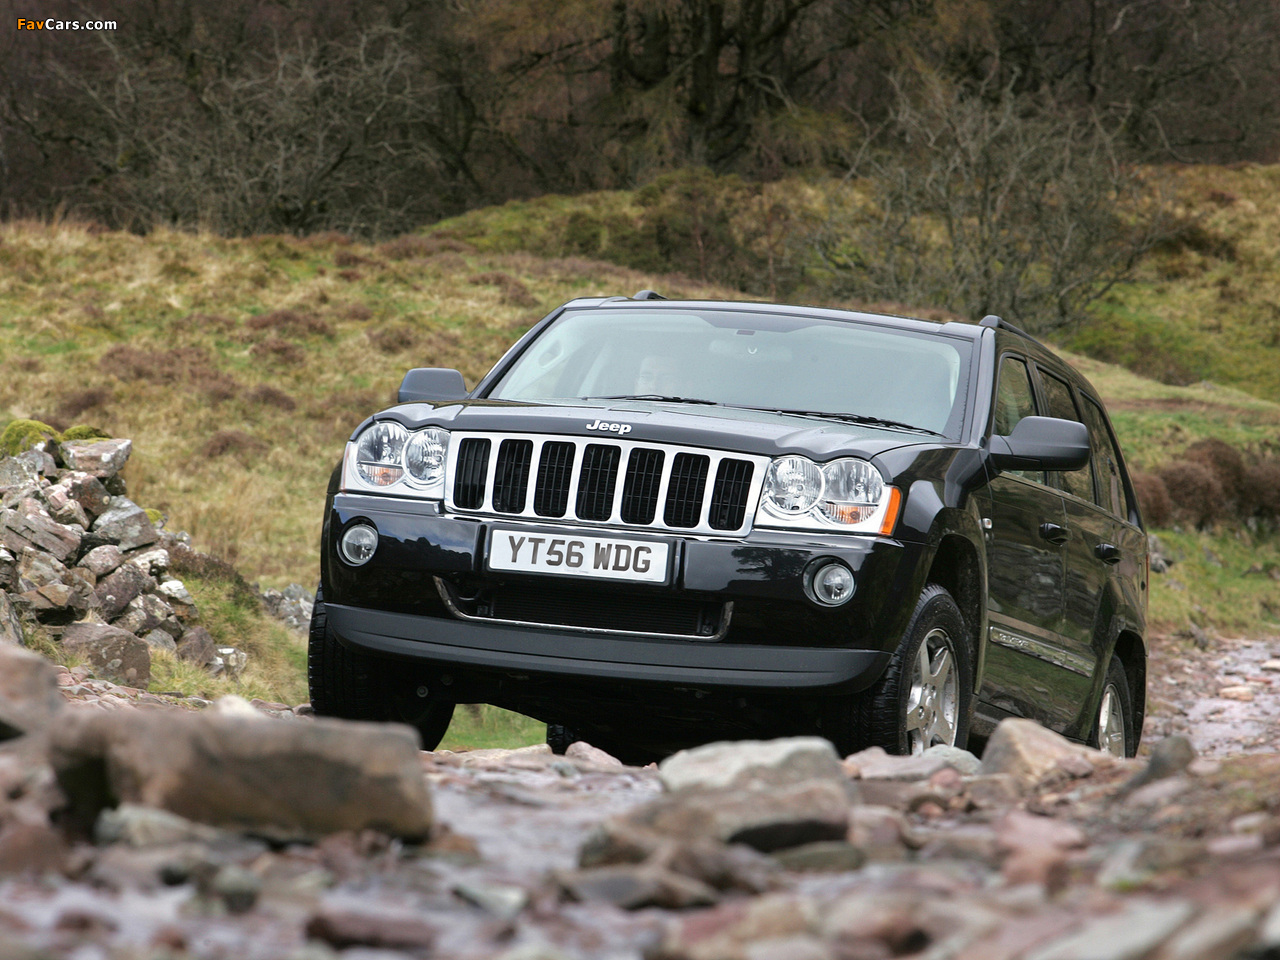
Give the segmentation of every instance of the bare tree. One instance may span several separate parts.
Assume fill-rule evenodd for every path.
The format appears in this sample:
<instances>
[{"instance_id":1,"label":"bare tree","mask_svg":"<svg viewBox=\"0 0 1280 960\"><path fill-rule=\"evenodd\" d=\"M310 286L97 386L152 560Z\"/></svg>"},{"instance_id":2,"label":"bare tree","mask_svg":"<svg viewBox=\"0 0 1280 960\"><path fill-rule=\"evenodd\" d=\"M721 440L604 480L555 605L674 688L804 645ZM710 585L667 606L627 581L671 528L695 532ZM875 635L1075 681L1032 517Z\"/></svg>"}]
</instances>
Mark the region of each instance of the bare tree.
<instances>
[{"instance_id":1,"label":"bare tree","mask_svg":"<svg viewBox=\"0 0 1280 960\"><path fill-rule=\"evenodd\" d=\"M971 317L993 312L1042 332L1080 318L1084 307L1131 274L1141 256L1176 227L1157 185L1146 174L1124 163L1117 148L1119 130L1094 119L1033 104L1005 89L969 96L935 80L909 95L903 90L889 122L863 145L852 166L848 188L841 203L814 238L816 250L829 269L836 292L867 301L887 300L937 306Z\"/></svg>"}]
</instances>

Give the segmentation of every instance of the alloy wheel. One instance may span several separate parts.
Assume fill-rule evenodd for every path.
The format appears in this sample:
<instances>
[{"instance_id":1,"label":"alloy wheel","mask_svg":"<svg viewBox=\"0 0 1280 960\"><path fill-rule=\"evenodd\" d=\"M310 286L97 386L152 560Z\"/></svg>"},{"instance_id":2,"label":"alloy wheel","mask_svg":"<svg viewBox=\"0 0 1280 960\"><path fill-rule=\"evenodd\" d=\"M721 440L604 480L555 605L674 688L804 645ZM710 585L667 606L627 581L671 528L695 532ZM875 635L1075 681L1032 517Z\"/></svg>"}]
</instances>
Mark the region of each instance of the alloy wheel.
<instances>
[{"instance_id":1,"label":"alloy wheel","mask_svg":"<svg viewBox=\"0 0 1280 960\"><path fill-rule=\"evenodd\" d=\"M1120 693L1114 683L1106 683L1099 708L1098 723L1098 748L1105 753L1121 758L1127 757L1125 720Z\"/></svg>"},{"instance_id":2,"label":"alloy wheel","mask_svg":"<svg viewBox=\"0 0 1280 960\"><path fill-rule=\"evenodd\" d=\"M956 740L960 697L953 642L946 630L934 627L926 636L920 645L912 667L911 684L906 713L906 731L911 754L919 754L937 744L954 745Z\"/></svg>"}]
</instances>

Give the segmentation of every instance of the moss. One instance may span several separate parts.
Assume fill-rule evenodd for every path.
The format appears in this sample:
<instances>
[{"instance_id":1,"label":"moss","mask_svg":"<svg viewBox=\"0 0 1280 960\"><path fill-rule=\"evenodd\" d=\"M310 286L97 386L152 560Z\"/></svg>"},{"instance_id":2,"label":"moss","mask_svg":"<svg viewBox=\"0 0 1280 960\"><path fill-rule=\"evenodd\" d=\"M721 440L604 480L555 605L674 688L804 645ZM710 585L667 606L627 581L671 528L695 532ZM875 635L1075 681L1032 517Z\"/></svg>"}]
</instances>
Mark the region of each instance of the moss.
<instances>
[{"instance_id":1,"label":"moss","mask_svg":"<svg viewBox=\"0 0 1280 960\"><path fill-rule=\"evenodd\" d=\"M12 420L0 435L0 454L7 456L15 456L35 446L40 443L58 439L58 430L40 421L25 419Z\"/></svg>"},{"instance_id":2,"label":"moss","mask_svg":"<svg viewBox=\"0 0 1280 960\"><path fill-rule=\"evenodd\" d=\"M62 433L59 438L61 442L105 439L111 439L110 435L99 428L89 425L81 424L72 426Z\"/></svg>"},{"instance_id":3,"label":"moss","mask_svg":"<svg viewBox=\"0 0 1280 960\"><path fill-rule=\"evenodd\" d=\"M144 512L151 523L158 527L162 526L166 519L165 515L158 510L151 508L146 508Z\"/></svg>"}]
</instances>

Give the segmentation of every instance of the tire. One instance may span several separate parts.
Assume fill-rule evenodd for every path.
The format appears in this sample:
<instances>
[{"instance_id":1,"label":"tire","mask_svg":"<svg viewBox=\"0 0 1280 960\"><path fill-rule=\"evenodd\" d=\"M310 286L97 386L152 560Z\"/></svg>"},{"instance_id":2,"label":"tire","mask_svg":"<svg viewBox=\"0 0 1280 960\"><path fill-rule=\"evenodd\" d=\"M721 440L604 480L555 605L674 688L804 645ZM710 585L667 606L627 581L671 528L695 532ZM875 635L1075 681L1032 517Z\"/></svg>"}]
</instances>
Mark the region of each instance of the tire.
<instances>
[{"instance_id":1,"label":"tire","mask_svg":"<svg viewBox=\"0 0 1280 960\"><path fill-rule=\"evenodd\" d=\"M569 745L579 739L575 734L562 724L547 724L546 742L551 748L553 753L557 755L564 755Z\"/></svg>"},{"instance_id":2,"label":"tire","mask_svg":"<svg viewBox=\"0 0 1280 960\"><path fill-rule=\"evenodd\" d=\"M973 682L973 653L963 616L951 595L940 585L930 584L922 592L900 644L879 681L867 691L839 702L834 717L824 719L824 731L843 756L874 745L894 754L917 754L938 743L966 747L972 710Z\"/></svg>"},{"instance_id":3,"label":"tire","mask_svg":"<svg viewBox=\"0 0 1280 960\"><path fill-rule=\"evenodd\" d=\"M398 676L382 662L344 647L328 627L322 588L318 588L311 618L308 647L308 681L312 707L318 715L351 720L407 723L418 731L423 750L434 750L449 727L455 706L453 702L432 697L425 682L416 677ZM428 696L419 695L426 689Z\"/></svg>"},{"instance_id":4,"label":"tire","mask_svg":"<svg viewBox=\"0 0 1280 960\"><path fill-rule=\"evenodd\" d=\"M1113 655L1109 663L1089 743L1096 748L1117 757L1133 757L1136 753L1138 739L1131 692L1123 665L1119 658Z\"/></svg>"}]
</instances>

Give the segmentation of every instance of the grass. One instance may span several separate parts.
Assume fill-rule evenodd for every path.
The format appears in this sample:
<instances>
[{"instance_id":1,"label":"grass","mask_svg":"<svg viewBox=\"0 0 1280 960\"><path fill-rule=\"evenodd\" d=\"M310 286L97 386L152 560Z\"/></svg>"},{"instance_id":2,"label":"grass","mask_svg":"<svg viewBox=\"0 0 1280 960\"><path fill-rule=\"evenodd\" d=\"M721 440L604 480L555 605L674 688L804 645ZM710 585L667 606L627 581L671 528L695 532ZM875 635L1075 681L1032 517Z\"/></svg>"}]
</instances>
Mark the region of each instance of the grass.
<instances>
[{"instance_id":1,"label":"grass","mask_svg":"<svg viewBox=\"0 0 1280 960\"><path fill-rule=\"evenodd\" d=\"M512 748L545 743L546 725L523 715L485 704L481 705L460 705L456 708L453 719L439 748L457 751L471 749Z\"/></svg>"}]
</instances>

